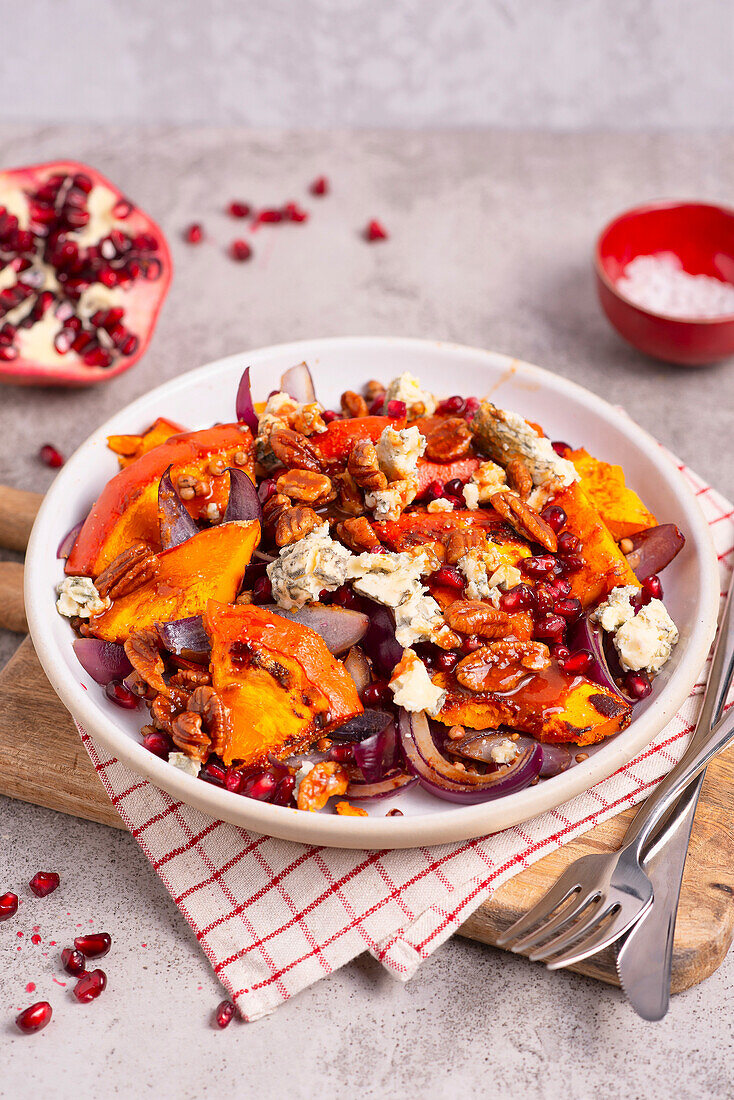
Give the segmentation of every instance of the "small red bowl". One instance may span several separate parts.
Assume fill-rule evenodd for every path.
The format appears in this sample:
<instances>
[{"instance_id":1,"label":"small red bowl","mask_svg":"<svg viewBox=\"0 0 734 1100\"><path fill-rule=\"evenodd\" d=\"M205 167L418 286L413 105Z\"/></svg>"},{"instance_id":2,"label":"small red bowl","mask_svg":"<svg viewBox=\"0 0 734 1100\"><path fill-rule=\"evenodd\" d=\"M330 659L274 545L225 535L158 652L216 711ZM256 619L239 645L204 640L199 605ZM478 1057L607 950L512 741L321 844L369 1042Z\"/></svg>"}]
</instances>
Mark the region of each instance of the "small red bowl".
<instances>
[{"instance_id":1,"label":"small red bowl","mask_svg":"<svg viewBox=\"0 0 734 1100\"><path fill-rule=\"evenodd\" d=\"M605 314L618 333L638 350L656 358L684 365L698 366L712 363L734 355L734 313L714 318L683 319L649 311L633 303L616 288L627 264L638 256L664 252L676 254L686 273L710 275L734 285L734 211L720 206L695 202L660 201L633 208L611 221L600 234L595 248L595 270L598 295Z\"/></svg>"}]
</instances>

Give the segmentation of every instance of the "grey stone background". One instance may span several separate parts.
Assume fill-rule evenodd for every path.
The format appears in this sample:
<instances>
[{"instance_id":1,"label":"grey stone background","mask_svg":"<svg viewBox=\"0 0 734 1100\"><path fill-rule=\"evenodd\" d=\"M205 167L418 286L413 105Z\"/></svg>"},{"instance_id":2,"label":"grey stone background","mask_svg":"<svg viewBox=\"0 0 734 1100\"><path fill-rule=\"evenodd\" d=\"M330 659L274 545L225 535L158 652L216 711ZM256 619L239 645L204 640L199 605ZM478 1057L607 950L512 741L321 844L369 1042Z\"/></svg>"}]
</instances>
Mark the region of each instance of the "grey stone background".
<instances>
[{"instance_id":1,"label":"grey stone background","mask_svg":"<svg viewBox=\"0 0 734 1100\"><path fill-rule=\"evenodd\" d=\"M312 127L353 126L445 127L466 126L627 129L732 126L734 13L730 0L439 0L124 0L25 0L0 4L3 47L0 68L0 118L10 121L164 122Z\"/></svg>"}]
</instances>

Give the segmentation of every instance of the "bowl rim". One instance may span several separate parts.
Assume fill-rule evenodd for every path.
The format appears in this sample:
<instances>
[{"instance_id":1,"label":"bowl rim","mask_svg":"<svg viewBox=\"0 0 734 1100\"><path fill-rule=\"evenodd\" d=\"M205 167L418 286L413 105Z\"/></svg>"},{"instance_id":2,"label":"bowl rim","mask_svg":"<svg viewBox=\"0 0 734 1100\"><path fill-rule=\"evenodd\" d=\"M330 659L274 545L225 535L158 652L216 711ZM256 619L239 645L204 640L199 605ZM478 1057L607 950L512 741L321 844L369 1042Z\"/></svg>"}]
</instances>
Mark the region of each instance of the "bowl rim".
<instances>
[{"instance_id":1,"label":"bowl rim","mask_svg":"<svg viewBox=\"0 0 734 1100\"><path fill-rule=\"evenodd\" d=\"M692 491L660 445L628 416L582 386L535 365L495 352L446 342L399 337L348 336L290 342L229 355L167 381L122 408L92 433L67 461L42 502L29 539L25 572L25 599L30 635L47 678L75 721L131 769L171 795L213 817L259 833L304 843L355 849L391 849L468 840L527 821L562 804L617 771L642 750L679 709L695 684L715 633L720 591L717 557L709 528ZM317 359L324 349L346 353L364 347L439 353L475 364L483 356L498 370L521 376L542 388L547 386L589 408L627 437L630 443L645 454L680 502L687 526L686 537L699 554L699 612L678 669L651 705L600 752L550 781L498 800L471 806L452 806L434 813L391 817L349 817L301 811L248 799L201 781L169 765L132 740L69 672L52 636L44 630L44 622L57 614L44 575L50 545L56 546L53 511L57 501L75 488L75 468L81 468L87 449L106 436L119 417L144 416L150 402L214 376L278 358Z\"/></svg>"},{"instance_id":2,"label":"bowl rim","mask_svg":"<svg viewBox=\"0 0 734 1100\"><path fill-rule=\"evenodd\" d=\"M611 230L624 220L660 210L690 207L695 207L713 210L725 214L734 220L734 209L721 203L693 200L660 199L651 201L626 209L609 220L599 233L596 239L593 256L596 275L608 290L619 300L645 317L685 326L695 325L713 326L731 324L734 320L734 312L714 317L681 317L647 309L632 300L619 289L606 273L601 254L602 242Z\"/></svg>"}]
</instances>

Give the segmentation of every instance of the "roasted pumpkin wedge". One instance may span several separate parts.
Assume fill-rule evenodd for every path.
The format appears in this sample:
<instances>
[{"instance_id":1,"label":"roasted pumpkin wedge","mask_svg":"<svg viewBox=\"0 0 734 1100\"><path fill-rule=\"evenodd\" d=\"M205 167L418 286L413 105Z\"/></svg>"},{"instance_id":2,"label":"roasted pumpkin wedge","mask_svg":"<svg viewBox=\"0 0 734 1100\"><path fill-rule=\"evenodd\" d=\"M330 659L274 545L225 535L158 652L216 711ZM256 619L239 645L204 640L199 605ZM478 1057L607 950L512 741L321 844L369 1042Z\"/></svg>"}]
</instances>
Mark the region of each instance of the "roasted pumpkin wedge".
<instances>
[{"instance_id":1,"label":"roasted pumpkin wedge","mask_svg":"<svg viewBox=\"0 0 734 1100\"><path fill-rule=\"evenodd\" d=\"M422 494L432 482L438 481L445 485L450 481L457 478L466 483L480 464L480 459L471 456L447 463L437 463L419 458L417 474L418 478L418 495Z\"/></svg>"},{"instance_id":2,"label":"roasted pumpkin wedge","mask_svg":"<svg viewBox=\"0 0 734 1100\"><path fill-rule=\"evenodd\" d=\"M339 726L363 710L354 682L343 666L329 651L320 636L308 628L254 605L227 606L211 601L203 619L212 644L211 659L212 685L228 711L230 731L222 754L225 764L253 765L265 761L269 754L280 758L305 749L332 727Z\"/></svg>"},{"instance_id":3,"label":"roasted pumpkin wedge","mask_svg":"<svg viewBox=\"0 0 734 1100\"><path fill-rule=\"evenodd\" d=\"M132 632L162 622L203 614L210 600L234 601L239 590L245 569L260 538L260 523L254 521L225 524L204 530L177 546L156 555L154 575L145 583L126 592L124 587L108 609L89 620L93 635L108 641L124 642Z\"/></svg>"},{"instance_id":4,"label":"roasted pumpkin wedge","mask_svg":"<svg viewBox=\"0 0 734 1100\"><path fill-rule=\"evenodd\" d=\"M553 498L553 503L563 508L567 516L566 530L577 536L581 541L582 547L579 555L583 563L582 567L568 576L572 588L571 595L579 599L584 607L592 605L602 599L615 587L621 585L633 585L639 587L639 582L593 503L578 482L569 486Z\"/></svg>"},{"instance_id":5,"label":"roasted pumpkin wedge","mask_svg":"<svg viewBox=\"0 0 734 1100\"><path fill-rule=\"evenodd\" d=\"M598 511L602 519L616 540L630 536L657 525L657 519L646 507L637 493L626 485L624 470L621 466L599 461L582 448L571 452L567 456L573 463L581 478L581 487Z\"/></svg>"},{"instance_id":6,"label":"roasted pumpkin wedge","mask_svg":"<svg viewBox=\"0 0 734 1100\"><path fill-rule=\"evenodd\" d=\"M620 697L606 688L583 677L563 672L555 662L541 673L531 673L513 689L505 693L473 692L461 687L452 675L441 673L433 676L432 681L447 692L446 701L436 720L448 726L460 725L472 729L493 729L502 725L529 733L544 742L573 742L581 746L593 744L625 728L631 720L631 707Z\"/></svg>"},{"instance_id":7,"label":"roasted pumpkin wedge","mask_svg":"<svg viewBox=\"0 0 734 1100\"><path fill-rule=\"evenodd\" d=\"M238 465L254 478L253 438L249 430L243 424L223 424L209 429L172 436L134 461L109 481L86 519L67 561L66 574L95 577L122 552L138 540L158 546L158 487L161 476L171 464L174 483L187 474L195 481L206 483L209 492L185 502L193 518L199 518L210 504L215 504L221 513L226 505L229 491L229 478L224 472L226 465Z\"/></svg>"},{"instance_id":8,"label":"roasted pumpkin wedge","mask_svg":"<svg viewBox=\"0 0 734 1100\"><path fill-rule=\"evenodd\" d=\"M357 418L337 419L328 424L326 432L316 433L309 437L309 443L317 453L326 466L344 465L355 442L367 439L376 442L386 427L391 426L400 430L406 426L406 419L384 416L367 416Z\"/></svg>"},{"instance_id":9,"label":"roasted pumpkin wedge","mask_svg":"<svg viewBox=\"0 0 734 1100\"><path fill-rule=\"evenodd\" d=\"M121 468L124 468L155 447L163 443L172 436L187 432L184 427L165 418L159 417L143 435L115 435L109 436L107 441L109 449L118 455Z\"/></svg>"}]
</instances>

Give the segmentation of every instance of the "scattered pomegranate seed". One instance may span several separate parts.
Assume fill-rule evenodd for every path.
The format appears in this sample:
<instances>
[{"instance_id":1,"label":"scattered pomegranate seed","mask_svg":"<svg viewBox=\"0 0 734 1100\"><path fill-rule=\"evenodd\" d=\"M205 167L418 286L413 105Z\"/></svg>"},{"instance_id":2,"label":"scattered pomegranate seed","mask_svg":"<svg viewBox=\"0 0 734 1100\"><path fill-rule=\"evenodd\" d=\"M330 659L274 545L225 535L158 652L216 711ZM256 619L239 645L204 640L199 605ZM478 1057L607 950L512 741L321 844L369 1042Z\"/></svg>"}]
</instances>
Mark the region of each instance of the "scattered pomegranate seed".
<instances>
[{"instance_id":1,"label":"scattered pomegranate seed","mask_svg":"<svg viewBox=\"0 0 734 1100\"><path fill-rule=\"evenodd\" d=\"M553 609L555 613L561 616L568 621L574 621L581 617L582 613L582 607L580 601L575 598L564 598L556 599Z\"/></svg>"},{"instance_id":2,"label":"scattered pomegranate seed","mask_svg":"<svg viewBox=\"0 0 734 1100\"><path fill-rule=\"evenodd\" d=\"M527 584L521 583L500 596L500 605L501 609L509 613L513 613L522 610L526 610L533 607L535 602L535 596L533 588Z\"/></svg>"},{"instance_id":3,"label":"scattered pomegranate seed","mask_svg":"<svg viewBox=\"0 0 734 1100\"><path fill-rule=\"evenodd\" d=\"M279 781L274 794L271 800L273 804L286 806L290 804L292 800L292 795L295 784L295 776L291 775L286 775Z\"/></svg>"},{"instance_id":4,"label":"scattered pomegranate seed","mask_svg":"<svg viewBox=\"0 0 734 1100\"><path fill-rule=\"evenodd\" d=\"M259 775L251 777L246 781L245 786L242 793L248 797L263 801L269 801L273 795L277 785L277 781L274 775L270 772L264 772Z\"/></svg>"},{"instance_id":5,"label":"scattered pomegranate seed","mask_svg":"<svg viewBox=\"0 0 734 1100\"><path fill-rule=\"evenodd\" d=\"M550 613L553 610L556 599L556 594L549 584L541 582L536 585L534 594L535 598L535 608L538 614L542 615Z\"/></svg>"},{"instance_id":6,"label":"scattered pomegranate seed","mask_svg":"<svg viewBox=\"0 0 734 1100\"><path fill-rule=\"evenodd\" d=\"M556 566L560 566L562 573L573 573L582 569L585 563L582 557L577 554L565 553L562 560L556 562Z\"/></svg>"},{"instance_id":7,"label":"scattered pomegranate seed","mask_svg":"<svg viewBox=\"0 0 734 1100\"><path fill-rule=\"evenodd\" d=\"M45 1028L52 1018L52 1009L50 1004L46 1001L40 1001L33 1004L20 1013L16 1018L15 1022L20 1031L26 1034L35 1033Z\"/></svg>"},{"instance_id":8,"label":"scattered pomegranate seed","mask_svg":"<svg viewBox=\"0 0 734 1100\"><path fill-rule=\"evenodd\" d=\"M227 210L230 216L237 218L245 218L249 216L251 212L251 208L250 205L242 201L234 200L228 205Z\"/></svg>"},{"instance_id":9,"label":"scattered pomegranate seed","mask_svg":"<svg viewBox=\"0 0 734 1100\"><path fill-rule=\"evenodd\" d=\"M553 441L552 446L555 452L561 457L565 457L567 453L572 450L571 446L567 443L563 441Z\"/></svg>"},{"instance_id":10,"label":"scattered pomegranate seed","mask_svg":"<svg viewBox=\"0 0 734 1100\"><path fill-rule=\"evenodd\" d=\"M571 584L566 577L556 577L552 580L551 585L555 592L560 596L566 596L570 594L571 590Z\"/></svg>"},{"instance_id":11,"label":"scattered pomegranate seed","mask_svg":"<svg viewBox=\"0 0 734 1100\"><path fill-rule=\"evenodd\" d=\"M172 749L172 745L167 735L159 731L152 731L145 735L143 739L143 746L150 752L164 760L167 760L169 754Z\"/></svg>"},{"instance_id":12,"label":"scattered pomegranate seed","mask_svg":"<svg viewBox=\"0 0 734 1100\"><path fill-rule=\"evenodd\" d=\"M663 588L660 580L657 575L653 574L642 580L642 590L647 599L646 603L651 599L662 599L663 595Z\"/></svg>"},{"instance_id":13,"label":"scattered pomegranate seed","mask_svg":"<svg viewBox=\"0 0 734 1100\"><path fill-rule=\"evenodd\" d=\"M139 697L129 689L119 680L111 680L105 687L105 694L112 702L124 709L135 709L139 704Z\"/></svg>"},{"instance_id":14,"label":"scattered pomegranate seed","mask_svg":"<svg viewBox=\"0 0 734 1100\"><path fill-rule=\"evenodd\" d=\"M404 401L392 400L388 402L386 411L388 416L392 418L404 418L407 414L407 407Z\"/></svg>"},{"instance_id":15,"label":"scattered pomegranate seed","mask_svg":"<svg viewBox=\"0 0 734 1100\"><path fill-rule=\"evenodd\" d=\"M314 180L310 186L309 191L315 196L321 197L329 193L330 189L330 183L327 177L321 176Z\"/></svg>"},{"instance_id":16,"label":"scattered pomegranate seed","mask_svg":"<svg viewBox=\"0 0 734 1100\"><path fill-rule=\"evenodd\" d=\"M298 223L302 223L308 220L310 214L294 202L288 202L283 209L283 215L286 220Z\"/></svg>"},{"instance_id":17,"label":"scattered pomegranate seed","mask_svg":"<svg viewBox=\"0 0 734 1100\"><path fill-rule=\"evenodd\" d=\"M520 564L521 570L535 579L539 579L544 578L553 571L555 563L555 558L549 554L537 555L523 559Z\"/></svg>"},{"instance_id":18,"label":"scattered pomegranate seed","mask_svg":"<svg viewBox=\"0 0 734 1100\"><path fill-rule=\"evenodd\" d=\"M552 656L562 665L563 662L568 659L570 655L570 651L568 647L562 644L558 644L551 647Z\"/></svg>"},{"instance_id":19,"label":"scattered pomegranate seed","mask_svg":"<svg viewBox=\"0 0 734 1100\"><path fill-rule=\"evenodd\" d=\"M364 232L365 239L369 242L374 242L388 239L388 233L382 224L377 220L373 218L368 224Z\"/></svg>"},{"instance_id":20,"label":"scattered pomegranate seed","mask_svg":"<svg viewBox=\"0 0 734 1100\"><path fill-rule=\"evenodd\" d=\"M226 772L223 767L212 762L208 762L203 768L200 774L200 778L219 786L224 786L226 781Z\"/></svg>"},{"instance_id":21,"label":"scattered pomegranate seed","mask_svg":"<svg viewBox=\"0 0 734 1100\"><path fill-rule=\"evenodd\" d=\"M14 892L8 891L0 896L0 922L10 919L17 912L18 906L18 897Z\"/></svg>"},{"instance_id":22,"label":"scattered pomegranate seed","mask_svg":"<svg viewBox=\"0 0 734 1100\"><path fill-rule=\"evenodd\" d=\"M453 478L446 483L445 487L445 491L448 496L461 498L463 493L464 483L460 478Z\"/></svg>"},{"instance_id":23,"label":"scattered pomegranate seed","mask_svg":"<svg viewBox=\"0 0 734 1100\"><path fill-rule=\"evenodd\" d=\"M458 662L460 655L453 651L442 651L436 658L435 665L438 670L448 672L452 671Z\"/></svg>"},{"instance_id":24,"label":"scattered pomegranate seed","mask_svg":"<svg viewBox=\"0 0 734 1100\"><path fill-rule=\"evenodd\" d=\"M270 580L267 576L263 576L256 579L253 586L252 593L253 603L258 604L266 604L271 602L272 592L272 588Z\"/></svg>"},{"instance_id":25,"label":"scattered pomegranate seed","mask_svg":"<svg viewBox=\"0 0 734 1100\"><path fill-rule=\"evenodd\" d=\"M263 480L258 487L258 497L261 503L262 504L266 503L273 494L277 492L276 480L268 478Z\"/></svg>"},{"instance_id":26,"label":"scattered pomegranate seed","mask_svg":"<svg viewBox=\"0 0 734 1100\"><path fill-rule=\"evenodd\" d=\"M594 662L594 658L589 650L582 649L574 652L564 659L558 661L565 672L576 674L582 674L587 672L592 666Z\"/></svg>"},{"instance_id":27,"label":"scattered pomegranate seed","mask_svg":"<svg viewBox=\"0 0 734 1100\"><path fill-rule=\"evenodd\" d=\"M362 699L363 705L367 708L377 708L381 704L388 701L392 698L391 692L387 681L383 680L376 680L364 688L362 692Z\"/></svg>"},{"instance_id":28,"label":"scattered pomegranate seed","mask_svg":"<svg viewBox=\"0 0 734 1100\"><path fill-rule=\"evenodd\" d=\"M580 551L582 545L580 539L569 531L563 531L558 536L558 553L563 556L574 555Z\"/></svg>"},{"instance_id":29,"label":"scattered pomegranate seed","mask_svg":"<svg viewBox=\"0 0 734 1100\"><path fill-rule=\"evenodd\" d=\"M464 398L459 395L453 395L440 403L436 409L436 414L441 414L453 416L457 416L461 414L464 409L465 402Z\"/></svg>"},{"instance_id":30,"label":"scattered pomegranate seed","mask_svg":"<svg viewBox=\"0 0 734 1100\"><path fill-rule=\"evenodd\" d=\"M322 418L326 424L328 424L340 418L340 414L333 410L325 410L322 414Z\"/></svg>"},{"instance_id":31,"label":"scattered pomegranate seed","mask_svg":"<svg viewBox=\"0 0 734 1100\"><path fill-rule=\"evenodd\" d=\"M436 584L458 590L463 590L464 586L464 578L458 569L452 566L442 566L431 575L431 581Z\"/></svg>"},{"instance_id":32,"label":"scattered pomegranate seed","mask_svg":"<svg viewBox=\"0 0 734 1100\"><path fill-rule=\"evenodd\" d=\"M86 961L81 951L67 947L62 950L61 956L62 966L67 973L73 976L77 977L84 973L86 969Z\"/></svg>"},{"instance_id":33,"label":"scattered pomegranate seed","mask_svg":"<svg viewBox=\"0 0 734 1100\"><path fill-rule=\"evenodd\" d=\"M64 465L64 458L57 448L50 444L44 444L39 451L39 458L48 466L52 468L58 468Z\"/></svg>"},{"instance_id":34,"label":"scattered pomegranate seed","mask_svg":"<svg viewBox=\"0 0 734 1100\"><path fill-rule=\"evenodd\" d=\"M354 752L354 745L347 743L333 746L329 752L329 759L333 761L346 764L353 762Z\"/></svg>"},{"instance_id":35,"label":"scattered pomegranate seed","mask_svg":"<svg viewBox=\"0 0 734 1100\"><path fill-rule=\"evenodd\" d=\"M34 895L40 898L45 897L56 890L60 884L60 876L55 872L38 871L29 882L29 887Z\"/></svg>"},{"instance_id":36,"label":"scattered pomegranate seed","mask_svg":"<svg viewBox=\"0 0 734 1100\"><path fill-rule=\"evenodd\" d=\"M258 212L255 220L257 224L276 224L281 222L284 217L283 211L278 209L270 208Z\"/></svg>"},{"instance_id":37,"label":"scattered pomegranate seed","mask_svg":"<svg viewBox=\"0 0 734 1100\"><path fill-rule=\"evenodd\" d=\"M461 649L464 654L468 654L473 652L479 648L484 644L481 638L476 635L469 635L462 643Z\"/></svg>"},{"instance_id":38,"label":"scattered pomegranate seed","mask_svg":"<svg viewBox=\"0 0 734 1100\"><path fill-rule=\"evenodd\" d=\"M203 238L203 229L200 223L193 223L185 230L185 240L191 244L197 244L201 242Z\"/></svg>"},{"instance_id":39,"label":"scattered pomegranate seed","mask_svg":"<svg viewBox=\"0 0 734 1100\"><path fill-rule=\"evenodd\" d=\"M244 239L236 239L231 243L229 251L231 258L239 262L243 262L249 260L252 255L252 250L250 245Z\"/></svg>"},{"instance_id":40,"label":"scattered pomegranate seed","mask_svg":"<svg viewBox=\"0 0 734 1100\"><path fill-rule=\"evenodd\" d=\"M218 1006L215 1013L215 1021L218 1028L223 1029L229 1025L235 1014L235 1006L230 1000L223 1000Z\"/></svg>"},{"instance_id":41,"label":"scattered pomegranate seed","mask_svg":"<svg viewBox=\"0 0 734 1100\"><path fill-rule=\"evenodd\" d=\"M332 602L339 606L350 609L359 610L362 606L359 597L346 585L342 585L333 595Z\"/></svg>"},{"instance_id":42,"label":"scattered pomegranate seed","mask_svg":"<svg viewBox=\"0 0 734 1100\"><path fill-rule=\"evenodd\" d=\"M562 617L555 615L549 615L536 622L534 632L536 637L540 639L548 639L554 641L559 641L562 637L566 627L566 622Z\"/></svg>"},{"instance_id":43,"label":"scattered pomegranate seed","mask_svg":"<svg viewBox=\"0 0 734 1100\"><path fill-rule=\"evenodd\" d=\"M428 486L424 493L424 497L429 501L443 497L444 491L444 484L439 480L433 480Z\"/></svg>"},{"instance_id":44,"label":"scattered pomegranate seed","mask_svg":"<svg viewBox=\"0 0 734 1100\"><path fill-rule=\"evenodd\" d=\"M624 681L627 692L635 698L639 700L646 698L652 692L652 685L649 676L643 670L638 672L628 672L625 677Z\"/></svg>"},{"instance_id":45,"label":"scattered pomegranate seed","mask_svg":"<svg viewBox=\"0 0 734 1100\"><path fill-rule=\"evenodd\" d=\"M72 991L77 1000L81 1003L88 1003L95 999L106 989L107 979L105 972L99 968L92 971L84 974L75 985Z\"/></svg>"},{"instance_id":46,"label":"scattered pomegranate seed","mask_svg":"<svg viewBox=\"0 0 734 1100\"><path fill-rule=\"evenodd\" d=\"M567 521L567 514L561 506L549 505L541 513L541 517L555 533L559 533L563 528Z\"/></svg>"},{"instance_id":47,"label":"scattered pomegranate seed","mask_svg":"<svg viewBox=\"0 0 734 1100\"><path fill-rule=\"evenodd\" d=\"M465 402L465 405L463 415L466 419L471 419L481 406L481 401L475 397L468 397Z\"/></svg>"},{"instance_id":48,"label":"scattered pomegranate seed","mask_svg":"<svg viewBox=\"0 0 734 1100\"><path fill-rule=\"evenodd\" d=\"M369 408L370 415L382 415L384 403L384 394L380 394L373 401Z\"/></svg>"},{"instance_id":49,"label":"scattered pomegranate seed","mask_svg":"<svg viewBox=\"0 0 734 1100\"><path fill-rule=\"evenodd\" d=\"M244 781L244 778L241 772L233 768L228 768L225 777L225 786L227 790L233 793L240 793L242 789Z\"/></svg>"},{"instance_id":50,"label":"scattered pomegranate seed","mask_svg":"<svg viewBox=\"0 0 734 1100\"><path fill-rule=\"evenodd\" d=\"M102 957L108 953L111 947L111 936L107 933L89 933L75 938L74 943L75 948L88 958L97 958Z\"/></svg>"}]
</instances>

